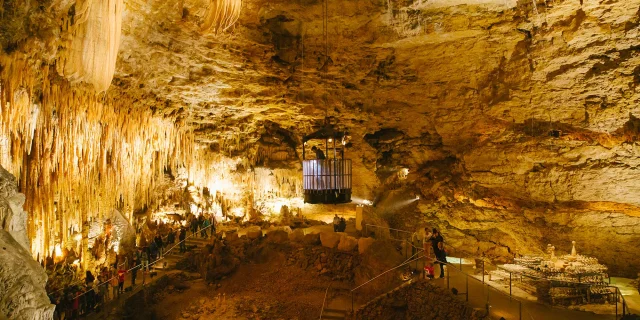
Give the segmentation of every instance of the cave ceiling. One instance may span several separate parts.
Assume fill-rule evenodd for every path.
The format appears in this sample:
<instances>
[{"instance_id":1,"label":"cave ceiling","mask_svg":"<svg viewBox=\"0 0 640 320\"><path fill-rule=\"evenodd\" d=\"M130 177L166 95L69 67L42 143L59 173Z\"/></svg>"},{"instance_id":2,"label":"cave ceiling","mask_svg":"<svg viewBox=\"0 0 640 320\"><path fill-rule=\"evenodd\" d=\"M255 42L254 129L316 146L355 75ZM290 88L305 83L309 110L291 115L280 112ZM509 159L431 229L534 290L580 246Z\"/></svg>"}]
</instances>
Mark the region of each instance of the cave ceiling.
<instances>
[{"instance_id":1,"label":"cave ceiling","mask_svg":"<svg viewBox=\"0 0 640 320\"><path fill-rule=\"evenodd\" d=\"M128 1L123 20L122 42L111 92L156 101L149 103L157 113L193 125L199 143L218 144L226 139L256 142L274 126L299 146L299 139L327 116L336 118L352 134L354 155L366 169L409 167L415 172L431 162L454 158L461 167L462 179L494 190L537 201L607 201L640 205L640 190L633 182L638 176L637 144L631 143L637 135L638 94L639 1L488 1L391 1L369 0L328 2L328 58L324 55L322 1L244 1L241 16L234 28L223 34L203 34L199 28L205 8L202 1ZM395 137L383 138L387 131L396 130Z\"/></svg>"}]
</instances>

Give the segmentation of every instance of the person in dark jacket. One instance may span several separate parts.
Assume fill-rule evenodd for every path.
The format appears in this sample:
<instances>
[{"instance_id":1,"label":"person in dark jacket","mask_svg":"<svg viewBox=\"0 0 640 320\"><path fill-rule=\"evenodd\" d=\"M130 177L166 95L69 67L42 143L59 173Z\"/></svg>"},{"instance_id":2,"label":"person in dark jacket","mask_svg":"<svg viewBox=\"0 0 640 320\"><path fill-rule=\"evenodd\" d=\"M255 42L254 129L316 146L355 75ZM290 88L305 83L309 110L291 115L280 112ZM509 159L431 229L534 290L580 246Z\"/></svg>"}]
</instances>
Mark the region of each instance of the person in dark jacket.
<instances>
[{"instance_id":1,"label":"person in dark jacket","mask_svg":"<svg viewBox=\"0 0 640 320\"><path fill-rule=\"evenodd\" d=\"M180 230L179 236L180 246L180 251L181 253L186 252L186 245L184 240L186 239L186 230L183 226Z\"/></svg>"},{"instance_id":2,"label":"person in dark jacket","mask_svg":"<svg viewBox=\"0 0 640 320\"><path fill-rule=\"evenodd\" d=\"M440 278L444 278L445 270L444 271L444 266L447 262L446 255L446 251L444 246L444 242L439 242L437 246L436 256L437 262L440 266Z\"/></svg>"}]
</instances>

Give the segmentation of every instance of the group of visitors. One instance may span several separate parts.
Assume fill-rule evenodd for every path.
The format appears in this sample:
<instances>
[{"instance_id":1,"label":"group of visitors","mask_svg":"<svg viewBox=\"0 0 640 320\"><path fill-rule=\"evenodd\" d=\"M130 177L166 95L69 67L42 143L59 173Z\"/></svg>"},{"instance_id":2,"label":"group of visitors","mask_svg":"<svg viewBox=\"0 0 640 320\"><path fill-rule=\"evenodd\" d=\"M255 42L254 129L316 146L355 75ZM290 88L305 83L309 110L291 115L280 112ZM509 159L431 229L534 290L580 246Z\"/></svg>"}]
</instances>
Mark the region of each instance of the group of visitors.
<instances>
[{"instance_id":1,"label":"group of visitors","mask_svg":"<svg viewBox=\"0 0 640 320\"><path fill-rule=\"evenodd\" d=\"M336 213L333 220L333 224L334 232L344 232L346 229L346 220L342 217L341 219Z\"/></svg>"},{"instance_id":2,"label":"group of visitors","mask_svg":"<svg viewBox=\"0 0 640 320\"><path fill-rule=\"evenodd\" d=\"M119 269L103 267L95 277L91 271L86 271L84 284L80 283L68 286L62 289L50 292L49 297L51 303L56 305L54 313L54 320L70 319L78 319L93 311L98 311L104 307L107 303L116 299L123 293L125 277L126 271L121 266Z\"/></svg>"},{"instance_id":3,"label":"group of visitors","mask_svg":"<svg viewBox=\"0 0 640 320\"><path fill-rule=\"evenodd\" d=\"M86 271L84 281L80 280L71 285L67 285L62 288L51 288L49 295L51 303L56 305L54 320L71 319L78 319L89 313L102 309L107 303L119 298L125 290L125 275L130 272L131 287L135 287L138 273L142 271L142 285L146 284L147 275L151 270L151 265L165 254L165 249L176 243L176 235L180 245L180 252L186 252L185 242L187 235L187 226L196 237L199 231L200 236L205 239L209 237L208 230L212 230L211 234L215 235L215 219L201 215L198 217L192 216L186 226L182 226L178 231L170 227L163 236L159 229L151 240L146 241L131 254L128 271L125 263L111 265L111 269L103 266L95 276L91 271Z\"/></svg>"},{"instance_id":4,"label":"group of visitors","mask_svg":"<svg viewBox=\"0 0 640 320\"><path fill-rule=\"evenodd\" d=\"M197 217L194 215L191 216L188 223L189 228L191 231L193 236L197 235L198 231L200 231L200 236L206 239L209 237L208 230L211 229L211 233L215 235L215 218L212 216L204 214L201 214Z\"/></svg>"},{"instance_id":5,"label":"group of visitors","mask_svg":"<svg viewBox=\"0 0 640 320\"><path fill-rule=\"evenodd\" d=\"M424 269L425 275L429 278L435 278L434 264L438 264L440 267L440 278L444 278L445 273L444 266L447 262L447 254L445 246L444 238L436 228L433 228L430 233L427 227L411 236L413 245L412 247L413 255L417 254L421 242L426 262Z\"/></svg>"}]
</instances>

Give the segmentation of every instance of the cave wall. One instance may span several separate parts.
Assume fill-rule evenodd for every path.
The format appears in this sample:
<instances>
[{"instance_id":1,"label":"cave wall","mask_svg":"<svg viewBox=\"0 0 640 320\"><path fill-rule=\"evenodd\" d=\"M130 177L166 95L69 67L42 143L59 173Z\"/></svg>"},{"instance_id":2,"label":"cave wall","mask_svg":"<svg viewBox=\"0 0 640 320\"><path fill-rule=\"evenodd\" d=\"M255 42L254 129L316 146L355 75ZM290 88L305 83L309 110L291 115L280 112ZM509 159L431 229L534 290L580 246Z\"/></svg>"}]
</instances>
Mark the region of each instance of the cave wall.
<instances>
[{"instance_id":1,"label":"cave wall","mask_svg":"<svg viewBox=\"0 0 640 320\"><path fill-rule=\"evenodd\" d=\"M45 290L45 285L47 281L47 275L40 265L31 256L26 228L27 222L27 215L22 208L24 201L24 195L17 192L16 179L0 166L0 206L2 210L0 216L1 227L0 234L0 272L0 317L4 316L6 319L27 320L41 320L52 319L55 306L51 304Z\"/></svg>"}]
</instances>

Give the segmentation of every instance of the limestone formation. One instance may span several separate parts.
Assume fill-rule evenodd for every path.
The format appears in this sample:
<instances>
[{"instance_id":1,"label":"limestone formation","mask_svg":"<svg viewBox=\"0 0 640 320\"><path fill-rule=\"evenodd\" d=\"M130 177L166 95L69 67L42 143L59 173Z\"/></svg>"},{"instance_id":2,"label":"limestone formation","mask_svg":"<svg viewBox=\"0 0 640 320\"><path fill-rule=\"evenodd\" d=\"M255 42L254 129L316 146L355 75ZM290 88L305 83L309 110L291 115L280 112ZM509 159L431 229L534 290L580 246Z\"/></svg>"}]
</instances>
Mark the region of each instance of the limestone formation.
<instances>
[{"instance_id":1,"label":"limestone formation","mask_svg":"<svg viewBox=\"0 0 640 320\"><path fill-rule=\"evenodd\" d=\"M348 252L354 251L354 250L357 246L359 242L358 239L355 238L351 236L346 235L342 235L338 244L337 249L341 251Z\"/></svg>"},{"instance_id":2,"label":"limestone formation","mask_svg":"<svg viewBox=\"0 0 640 320\"><path fill-rule=\"evenodd\" d=\"M320 232L320 239L322 246L329 248L336 248L340 242L343 235L342 233L323 231L324 232Z\"/></svg>"},{"instance_id":3,"label":"limestone formation","mask_svg":"<svg viewBox=\"0 0 640 320\"><path fill-rule=\"evenodd\" d=\"M46 274L39 264L33 259L28 251L17 242L13 238L8 232L0 229L0 262L0 297L0 314L4 314L8 319L25 320L45 320L52 319L55 306L50 303L44 288L47 280Z\"/></svg>"}]
</instances>

